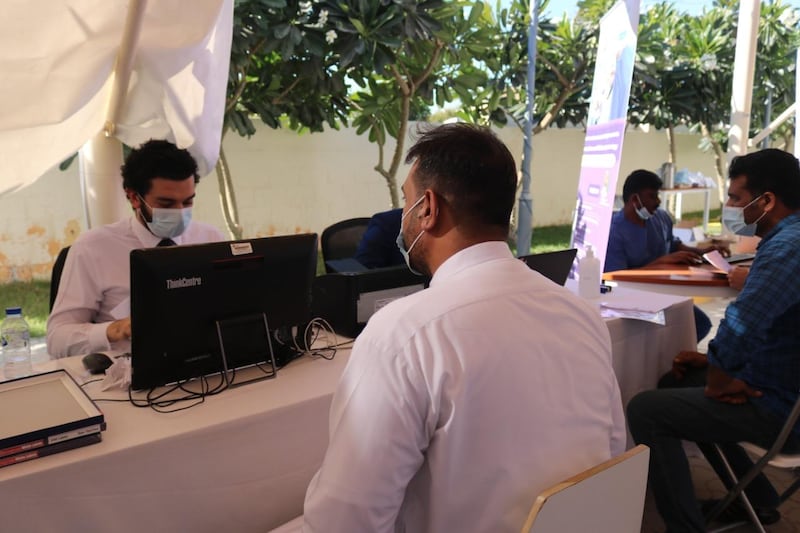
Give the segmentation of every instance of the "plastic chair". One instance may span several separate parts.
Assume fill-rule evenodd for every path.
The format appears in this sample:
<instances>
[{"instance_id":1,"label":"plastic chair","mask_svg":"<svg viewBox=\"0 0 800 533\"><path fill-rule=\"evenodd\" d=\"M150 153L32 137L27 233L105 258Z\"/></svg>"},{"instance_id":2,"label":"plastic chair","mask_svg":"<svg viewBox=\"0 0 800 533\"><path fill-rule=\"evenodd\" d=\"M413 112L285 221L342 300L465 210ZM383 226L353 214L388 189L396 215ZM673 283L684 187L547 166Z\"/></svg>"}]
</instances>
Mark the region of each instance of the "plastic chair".
<instances>
[{"instance_id":1,"label":"plastic chair","mask_svg":"<svg viewBox=\"0 0 800 533\"><path fill-rule=\"evenodd\" d=\"M326 263L326 272L331 273L333 270L327 265L327 261L331 260L351 258L355 256L360 241L368 226L370 219L369 217L360 217L344 220L336 223L326 228L321 235L321 246L323 259Z\"/></svg>"},{"instance_id":2,"label":"plastic chair","mask_svg":"<svg viewBox=\"0 0 800 533\"><path fill-rule=\"evenodd\" d=\"M562 533L591 531L595 533L640 533L646 490L650 450L646 445L639 445L624 453L547 489L538 496L521 531L525 533Z\"/></svg>"},{"instance_id":3,"label":"plastic chair","mask_svg":"<svg viewBox=\"0 0 800 533\"><path fill-rule=\"evenodd\" d=\"M57 295L63 269L70 246L68 246L61 249L53 265L52 269L50 287L50 291L49 306L51 312Z\"/></svg>"},{"instance_id":4,"label":"plastic chair","mask_svg":"<svg viewBox=\"0 0 800 533\"><path fill-rule=\"evenodd\" d=\"M705 518L707 525L738 497L741 501L752 523L758 532L767 533L759 520L749 500L743 490L769 465L776 468L793 470L796 478L794 482L779 495L779 505L792 496L800 487L800 453L790 454L780 453L794 426L800 416L800 395L797 400L778 436L775 441L768 450L748 442L739 442L741 446L753 456L758 458L752 467L739 480L718 445L713 445L720 457L728 473L735 482L726 495L710 512ZM718 532L730 529L732 524L712 531Z\"/></svg>"}]
</instances>

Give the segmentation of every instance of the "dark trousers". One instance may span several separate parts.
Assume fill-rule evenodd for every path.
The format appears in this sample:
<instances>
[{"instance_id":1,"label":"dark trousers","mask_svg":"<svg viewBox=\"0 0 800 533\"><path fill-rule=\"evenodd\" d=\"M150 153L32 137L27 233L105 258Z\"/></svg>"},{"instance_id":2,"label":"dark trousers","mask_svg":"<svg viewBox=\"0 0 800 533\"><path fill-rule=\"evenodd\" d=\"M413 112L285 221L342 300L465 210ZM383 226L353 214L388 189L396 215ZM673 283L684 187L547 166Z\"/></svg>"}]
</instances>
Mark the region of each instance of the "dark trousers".
<instances>
[{"instance_id":1,"label":"dark trousers","mask_svg":"<svg viewBox=\"0 0 800 533\"><path fill-rule=\"evenodd\" d=\"M710 318L702 310L696 306L693 307L694 316L694 320L696 328L697 341L698 343L707 336L711 329L712 325Z\"/></svg>"},{"instance_id":2,"label":"dark trousers","mask_svg":"<svg viewBox=\"0 0 800 533\"><path fill-rule=\"evenodd\" d=\"M695 497L688 460L682 446L681 439L696 442L706 457L726 484L731 482L709 443L720 443L726 457L737 475L742 475L753 464L737 442L749 441L767 448L775 440L783 424L782 420L758 408L751 402L740 405L732 405L705 398L703 387L647 390L639 394L630 401L627 408L627 419L632 436L637 444L641 443L651 447L649 481L659 511L670 533L705 531L704 520ZM754 506L774 508L778 503L778 495L765 476L761 476L751 483L746 492ZM791 436L784 449L799 448L800 440Z\"/></svg>"}]
</instances>

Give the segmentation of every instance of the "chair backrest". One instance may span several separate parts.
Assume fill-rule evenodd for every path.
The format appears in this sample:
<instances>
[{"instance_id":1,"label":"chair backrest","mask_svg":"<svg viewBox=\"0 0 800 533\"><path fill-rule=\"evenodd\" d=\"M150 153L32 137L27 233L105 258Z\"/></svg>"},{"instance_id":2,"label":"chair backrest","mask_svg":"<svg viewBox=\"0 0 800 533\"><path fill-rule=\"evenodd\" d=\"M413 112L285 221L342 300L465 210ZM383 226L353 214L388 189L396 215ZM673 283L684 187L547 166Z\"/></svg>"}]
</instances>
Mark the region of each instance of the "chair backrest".
<instances>
[{"instance_id":1,"label":"chair backrest","mask_svg":"<svg viewBox=\"0 0 800 533\"><path fill-rule=\"evenodd\" d=\"M336 223L326 228L321 235L321 243L322 253L324 261L354 257L360 241L368 226L370 220L369 216L344 220Z\"/></svg>"},{"instance_id":2,"label":"chair backrest","mask_svg":"<svg viewBox=\"0 0 800 533\"><path fill-rule=\"evenodd\" d=\"M630 450L551 487L542 492L537 498L522 529L522 533L561 533L591 531L595 533L640 533L643 513L650 452L648 446L638 445Z\"/></svg>"},{"instance_id":3,"label":"chair backrest","mask_svg":"<svg viewBox=\"0 0 800 533\"><path fill-rule=\"evenodd\" d=\"M51 312L57 295L63 269L70 246L67 246L61 249L53 265L52 269L50 287L50 297L49 302Z\"/></svg>"}]
</instances>

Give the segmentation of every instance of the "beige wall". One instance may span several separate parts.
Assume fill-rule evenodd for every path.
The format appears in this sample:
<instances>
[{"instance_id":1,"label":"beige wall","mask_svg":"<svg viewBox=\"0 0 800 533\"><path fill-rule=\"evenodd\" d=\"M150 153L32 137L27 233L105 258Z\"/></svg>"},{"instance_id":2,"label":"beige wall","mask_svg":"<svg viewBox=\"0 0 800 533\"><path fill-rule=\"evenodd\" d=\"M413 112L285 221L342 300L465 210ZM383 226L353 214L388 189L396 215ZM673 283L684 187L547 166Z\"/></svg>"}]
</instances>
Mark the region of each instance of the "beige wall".
<instances>
[{"instance_id":1,"label":"beige wall","mask_svg":"<svg viewBox=\"0 0 800 533\"><path fill-rule=\"evenodd\" d=\"M348 130L299 135L291 131L262 128L249 140L230 134L224 144L234 179L241 220L246 237L263 236L310 231L319 232L332 223L345 218L365 216L391 207L388 190L383 179L373 169L377 160L377 149L366 138ZM20 191L0 197L1 224L0 229L0 282L49 278L51 266L60 248L71 243L85 228L77 163L65 172L53 169L32 185ZM550 129L535 137L532 186L534 226L571 223L584 136L583 129L570 129ZM637 168L655 169L666 159L667 145L664 133L632 130L626 134L618 192L627 173ZM194 217L225 229L219 202L216 176L211 174L200 181ZM678 166L713 176L713 157L697 150L698 136L678 135ZM506 128L498 133L515 155L522 153L522 136L517 128ZM702 209L700 195L689 195L684 202L684 211ZM408 170L404 166L399 173L400 184Z\"/></svg>"}]
</instances>

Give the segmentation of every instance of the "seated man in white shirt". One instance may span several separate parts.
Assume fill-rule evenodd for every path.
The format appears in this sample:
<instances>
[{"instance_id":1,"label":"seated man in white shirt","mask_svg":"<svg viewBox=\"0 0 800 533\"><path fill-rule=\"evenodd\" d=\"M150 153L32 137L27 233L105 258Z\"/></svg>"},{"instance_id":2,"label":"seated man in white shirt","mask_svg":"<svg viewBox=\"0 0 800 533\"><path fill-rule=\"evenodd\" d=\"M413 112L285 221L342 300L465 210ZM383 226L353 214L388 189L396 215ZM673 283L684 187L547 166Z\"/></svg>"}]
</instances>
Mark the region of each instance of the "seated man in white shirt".
<instances>
[{"instance_id":1,"label":"seated man in white shirt","mask_svg":"<svg viewBox=\"0 0 800 533\"><path fill-rule=\"evenodd\" d=\"M52 358L102 351L130 351L131 326L129 311L129 255L131 250L162 245L199 243L225 240L224 234L212 226L191 220L191 209L195 196L195 186L199 179L196 162L189 152L163 140L151 140L129 154L122 168L122 186L135 214L129 218L82 233L69 250L54 305L47 324L47 348Z\"/></svg>"},{"instance_id":2,"label":"seated man in white shirt","mask_svg":"<svg viewBox=\"0 0 800 533\"><path fill-rule=\"evenodd\" d=\"M406 162L414 164L402 188L406 198L398 244L411 268L432 276L430 288L392 302L374 314L356 342L331 404L329 444L322 466L307 489L303 532L518 532L537 494L547 487L625 450L625 433L620 394L612 366L609 332L596 309L515 259L506 243L517 178L513 156L491 131L467 124L449 124L427 131L410 150Z\"/></svg>"}]
</instances>

